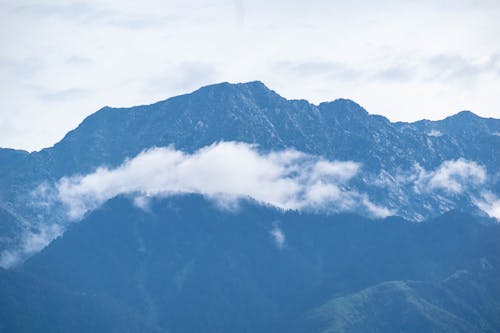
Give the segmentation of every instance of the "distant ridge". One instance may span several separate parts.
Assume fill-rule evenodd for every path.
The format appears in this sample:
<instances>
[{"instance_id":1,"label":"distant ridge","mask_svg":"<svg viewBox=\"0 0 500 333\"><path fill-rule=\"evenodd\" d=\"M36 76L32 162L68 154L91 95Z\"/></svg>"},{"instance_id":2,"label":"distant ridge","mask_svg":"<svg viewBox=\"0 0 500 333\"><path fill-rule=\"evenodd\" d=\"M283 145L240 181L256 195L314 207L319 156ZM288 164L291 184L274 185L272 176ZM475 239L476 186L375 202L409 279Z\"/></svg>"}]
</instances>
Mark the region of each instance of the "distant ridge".
<instances>
[{"instance_id":1,"label":"distant ridge","mask_svg":"<svg viewBox=\"0 0 500 333\"><path fill-rule=\"evenodd\" d=\"M261 102L261 106L266 103L279 101L294 104L308 105L313 108L339 112L348 117L353 114L369 116L387 120L387 122L401 126L408 124L433 123L437 124L443 122L473 120L490 120L496 123L497 128L500 119L494 118L487 118L481 117L468 110L461 111L453 115L448 116L440 120L430 120L424 119L412 122L391 121L382 115L371 114L356 102L349 99L339 98L329 101L322 102L317 105L310 103L306 100L302 99L294 99L288 100L266 86L263 82L257 80L243 83L235 83L223 82L204 86L190 93L183 94L149 104L132 107L115 107L105 106L84 119L80 125L97 114L114 110L146 109L162 107L174 104L178 104L181 99L205 99L209 101L214 99L243 97L252 99ZM1 154L6 154L5 150L18 151L24 151L24 150L12 148L0 148Z\"/></svg>"}]
</instances>

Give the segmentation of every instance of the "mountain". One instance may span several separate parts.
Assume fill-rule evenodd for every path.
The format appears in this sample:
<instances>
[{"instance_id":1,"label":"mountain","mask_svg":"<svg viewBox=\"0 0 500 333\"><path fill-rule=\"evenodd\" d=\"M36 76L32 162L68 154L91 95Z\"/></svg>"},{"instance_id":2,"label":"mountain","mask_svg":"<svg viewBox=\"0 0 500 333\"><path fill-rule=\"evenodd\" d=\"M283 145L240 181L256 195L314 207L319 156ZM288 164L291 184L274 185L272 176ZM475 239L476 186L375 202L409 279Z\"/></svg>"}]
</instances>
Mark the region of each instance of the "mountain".
<instances>
[{"instance_id":1,"label":"mountain","mask_svg":"<svg viewBox=\"0 0 500 333\"><path fill-rule=\"evenodd\" d=\"M128 309L147 325L174 332L380 332L420 331L458 332L494 332L500 329L498 276L500 264L500 226L495 224L482 225L469 216L454 212L433 221L417 224L394 218L383 220L370 220L354 215L327 216L279 210L249 201L241 202L238 211L221 211L216 205L200 196L189 195L151 201L148 211L138 208L129 198L115 198L77 224L71 226L67 232L16 270L16 274L35 276L41 284L50 284L79 295L86 295L109 300L114 307L105 310ZM39 310L28 305L24 311L37 314ZM277 233L283 236L280 242Z\"/></svg>"},{"instance_id":2,"label":"mountain","mask_svg":"<svg viewBox=\"0 0 500 333\"><path fill-rule=\"evenodd\" d=\"M25 274L0 269L0 293L2 297L0 304L0 332L7 332L102 332L166 332L158 328L147 324L137 316L129 309L108 298L92 295L67 291L62 288L40 282L40 280Z\"/></svg>"},{"instance_id":3,"label":"mountain","mask_svg":"<svg viewBox=\"0 0 500 333\"><path fill-rule=\"evenodd\" d=\"M469 112L463 112L442 121L432 122L428 121L406 124L389 122L385 117L368 114L361 106L350 100L340 99L316 106L304 100L286 100L260 82L250 82L243 84L233 84L225 83L204 87L190 94L175 97L150 105L127 108L114 108L106 107L86 118L78 128L70 132L56 146L31 154L27 161L37 161L45 166L44 173L56 177L75 173L88 172L101 165L116 165L150 147L174 144L179 150L192 151L219 141L234 141L260 144L263 149L274 150L292 147L300 151L335 159L364 161L370 158L369 169L390 169L390 165L396 163L400 166L410 165L416 162L427 168L435 167L444 160L462 158L476 160L475 156L480 155L479 162L492 167L498 158L488 153L495 152L500 138L494 134L500 132L500 120L481 118ZM428 133L434 128L444 134L430 145ZM486 138L480 145L467 144L465 140Z\"/></svg>"},{"instance_id":4,"label":"mountain","mask_svg":"<svg viewBox=\"0 0 500 333\"><path fill-rule=\"evenodd\" d=\"M381 116L371 114L352 100L340 99L315 105L303 100L287 100L257 81L239 84L220 83L153 104L126 108L105 107L88 117L54 146L33 153L0 148L0 267L0 331L25 332L381 332L500 332L500 223L499 119L482 118L467 110L439 121L392 122Z\"/></svg>"},{"instance_id":5,"label":"mountain","mask_svg":"<svg viewBox=\"0 0 500 333\"><path fill-rule=\"evenodd\" d=\"M496 307L496 302L492 297L492 289L497 296L498 290L492 277L461 270L440 283L428 283L417 281L394 281L382 283L348 295L337 297L310 311L298 325L303 326L313 325L321 332L425 332L445 332L449 331L458 332L496 332L498 327L498 320L492 312L489 318L483 318L482 309L492 309Z\"/></svg>"},{"instance_id":6,"label":"mountain","mask_svg":"<svg viewBox=\"0 0 500 333\"><path fill-rule=\"evenodd\" d=\"M465 111L440 121L421 121L414 123L392 123L384 117L370 114L355 102L344 99L314 105L304 100L287 100L257 81L239 84L222 83L201 88L193 93L174 97L154 104L127 108L115 108L105 107L88 117L53 147L30 153L8 149L0 149L0 207L7 207L12 214L22 221L22 234L37 235L48 224L66 226L65 210L50 209L34 195L42 189L53 188L61 178L91 173L103 166L114 168L148 148L172 146L188 154L218 142L229 141L257 144L260 151L266 152L292 149L329 160L349 161L360 163L361 173L347 185L387 211L413 221L422 221L458 208L479 216L491 216L500 184L498 175L500 136L500 120L482 118ZM474 179L478 172L487 174L465 191L458 185L451 190L444 183ZM27 252L20 246L12 250L11 239L3 237L0 246L4 251ZM452 172L437 186L430 186L434 176L442 177L444 172ZM458 164L445 164L459 160Z\"/></svg>"}]
</instances>

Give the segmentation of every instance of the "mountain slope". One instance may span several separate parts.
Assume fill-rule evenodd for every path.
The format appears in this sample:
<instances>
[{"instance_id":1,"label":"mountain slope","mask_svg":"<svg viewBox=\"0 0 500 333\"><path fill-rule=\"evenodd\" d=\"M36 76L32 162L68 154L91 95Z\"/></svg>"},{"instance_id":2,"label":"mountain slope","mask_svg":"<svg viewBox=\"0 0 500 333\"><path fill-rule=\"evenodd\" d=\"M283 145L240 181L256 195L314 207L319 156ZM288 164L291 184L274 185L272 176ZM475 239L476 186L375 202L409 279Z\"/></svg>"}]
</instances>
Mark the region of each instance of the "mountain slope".
<instances>
[{"instance_id":1,"label":"mountain slope","mask_svg":"<svg viewBox=\"0 0 500 333\"><path fill-rule=\"evenodd\" d=\"M192 152L220 141L233 141L257 144L261 151L292 149L330 160L353 161L361 165L360 176L347 185L397 215L413 221L428 219L457 208L476 215L487 216L484 210L477 207L486 195L494 201L500 187L499 174L500 120L481 118L469 112L463 112L441 121L424 121L413 123L392 123L382 116L371 115L354 101L342 99L315 105L303 100L287 100L257 81L239 84L222 83L201 88L193 93L174 97L154 104L127 108L114 108L106 107L91 115L53 147L29 154L21 151L0 150L0 206L9 207L14 214L27 223L24 233L41 233L46 224L67 225L65 212L52 210L34 194L39 190L54 187L62 177L91 173L101 166L116 167L145 150L153 147L173 145L182 152ZM481 185L470 192L448 192L442 189L435 191L424 183L422 191L411 179L431 174L451 160L476 164L485 170L486 178ZM469 179L470 175L461 176L459 169L454 169L462 179ZM5 242L0 248L11 248ZM41 195L48 198L51 193Z\"/></svg>"},{"instance_id":2,"label":"mountain slope","mask_svg":"<svg viewBox=\"0 0 500 333\"><path fill-rule=\"evenodd\" d=\"M153 332L158 333L167 331L148 325L125 306L107 298L85 293L73 293L56 286L40 282L37 278L15 272L0 269L0 293L2 297L0 301L0 332Z\"/></svg>"},{"instance_id":3,"label":"mountain slope","mask_svg":"<svg viewBox=\"0 0 500 333\"><path fill-rule=\"evenodd\" d=\"M338 297L309 312L304 319L305 323L300 323L297 327L301 326L305 328L304 332L308 331L312 325L316 326L318 331L325 332L472 332L496 332L499 324L497 314L484 309L492 309L497 306L495 300L499 295L500 290L495 284L494 280L496 275L485 274L479 267L479 273L475 272L460 271L440 283L428 283L412 281L397 281L385 282L348 295Z\"/></svg>"},{"instance_id":4,"label":"mountain slope","mask_svg":"<svg viewBox=\"0 0 500 333\"><path fill-rule=\"evenodd\" d=\"M282 211L243 201L238 211L222 211L211 202L195 195L151 201L147 211L138 208L127 198L113 199L80 223L71 227L66 233L20 267L19 271L69 290L107 297L130 308L150 325L156 325L174 332L269 332L284 331L317 332L333 320L348 332L369 331L373 321L393 323L393 326L378 327L374 332L398 332L398 325L414 325L423 316L428 316L426 327L438 331L448 332L473 327L485 332L499 329L497 288L494 283L499 278L500 256L500 230L498 225L481 225L469 216L453 213L427 223L415 224L394 218L381 221L372 221L352 215L326 216ZM383 309L386 305L378 298L388 285L390 306L412 313L413 319L403 322ZM462 269L483 271L484 279L453 279L448 278ZM417 280L423 283L403 282L383 284L394 281ZM397 301L412 296L416 297L416 301ZM338 320L339 311L349 317ZM475 317L469 309L476 309L479 315ZM294 318L310 318L297 323ZM350 315L359 318L352 323ZM311 312L323 315L310 317ZM333 299L333 305L323 305Z\"/></svg>"},{"instance_id":5,"label":"mountain slope","mask_svg":"<svg viewBox=\"0 0 500 333\"><path fill-rule=\"evenodd\" d=\"M79 127L66 135L64 139L53 147L32 154L17 166L25 175L39 172L41 177L59 177L76 173L88 172L101 165L115 165L147 148L174 144L179 150L192 151L219 141L235 141L259 144L264 149L279 149L292 147L304 152L335 159L361 161L370 160L367 169L394 169L395 164L400 167L412 165L415 161L425 167L434 167L444 160L462 158L471 159L493 167L499 158L495 154L500 138L492 134L500 132L500 120L480 118L472 114L468 117L455 116L441 122L391 123L383 117L370 115L359 105L351 101L341 99L316 106L302 100L286 100L259 82L251 82L244 84L231 84L225 83L202 88L190 94L175 97L151 105L128 108L103 108L83 121ZM440 137L428 137L429 128L435 128L445 133ZM472 137L489 138L476 145L466 144ZM34 172L32 164L45 167ZM455 131L457 121L462 131ZM463 132L468 135L456 135Z\"/></svg>"},{"instance_id":6,"label":"mountain slope","mask_svg":"<svg viewBox=\"0 0 500 333\"><path fill-rule=\"evenodd\" d=\"M184 151L192 151L219 141L235 141L259 144L264 149L279 149L291 147L304 152L335 159L361 161L370 160L369 169L393 169L395 164L400 167L416 162L427 168L434 167L444 160L462 158L471 159L492 167L499 157L489 153L496 151L500 138L492 134L500 132L500 120L481 118L471 113L466 117L459 115L437 122L427 122L428 126L422 126L419 122L412 124L391 123L383 117L370 115L360 106L352 101L341 99L316 106L302 100L286 100L259 82L251 82L244 84L232 84L224 83L202 88L190 94L171 98L151 105L116 109L106 107L87 118L76 130L72 131L59 143L53 147L35 154L35 159L44 160L57 176L89 171L102 164L115 165L147 148L172 144ZM443 132L442 137L428 137L430 125ZM474 146L467 141L476 137L489 139Z\"/></svg>"}]
</instances>

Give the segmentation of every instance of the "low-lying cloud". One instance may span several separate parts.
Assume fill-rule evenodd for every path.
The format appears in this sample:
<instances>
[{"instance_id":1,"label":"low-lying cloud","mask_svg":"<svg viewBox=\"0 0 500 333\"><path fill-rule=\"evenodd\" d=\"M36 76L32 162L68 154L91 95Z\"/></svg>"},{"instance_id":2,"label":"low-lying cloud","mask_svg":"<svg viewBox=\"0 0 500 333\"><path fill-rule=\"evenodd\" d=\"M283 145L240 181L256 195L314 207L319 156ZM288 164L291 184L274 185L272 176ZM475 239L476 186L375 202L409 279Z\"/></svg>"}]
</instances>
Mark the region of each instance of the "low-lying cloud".
<instances>
[{"instance_id":1,"label":"low-lying cloud","mask_svg":"<svg viewBox=\"0 0 500 333\"><path fill-rule=\"evenodd\" d=\"M263 153L255 146L246 143L220 142L203 148L191 154L176 150L172 147L154 148L143 152L114 169L102 167L90 174L61 178L54 187L56 193L46 196L66 207L70 219L77 220L106 201L118 195L131 195L139 208L147 209L149 197L194 193L200 194L215 201L221 207L230 209L236 206L240 198L251 198L259 202L284 209L309 210L331 213L354 212L371 217L379 218L397 214L418 221L454 208L459 197L463 198L491 217L498 218L498 202L495 196L487 191L487 172L484 167L474 162L463 159L445 161L434 170L427 170L417 164L414 169L401 175L393 176L383 173L374 178L361 174L361 164L350 161L333 161L292 150L287 150ZM394 194L388 197L380 196L376 188L382 187ZM410 204L416 196L424 200L415 207ZM356 178L356 185L350 184Z\"/></svg>"},{"instance_id":2,"label":"low-lying cloud","mask_svg":"<svg viewBox=\"0 0 500 333\"><path fill-rule=\"evenodd\" d=\"M474 202L478 208L485 212L489 216L496 219L498 221L500 221L500 199L495 194L490 191L483 191L480 197L474 199Z\"/></svg>"},{"instance_id":3,"label":"low-lying cloud","mask_svg":"<svg viewBox=\"0 0 500 333\"><path fill-rule=\"evenodd\" d=\"M418 179L416 181L415 185L418 192L433 190L441 190L453 194L461 193L468 188L483 185L486 181L487 173L485 168L474 162L461 159L443 162L436 170L429 172L417 166L419 173Z\"/></svg>"},{"instance_id":4,"label":"low-lying cloud","mask_svg":"<svg viewBox=\"0 0 500 333\"><path fill-rule=\"evenodd\" d=\"M384 217L390 215L391 211L372 202L367 196L349 188L348 183L360 171L360 164L348 161L330 161L291 150L267 153L260 153L255 146L243 143L221 142L203 148L192 154L187 154L171 147L150 149L127 161L115 169L99 168L92 174L61 179L56 186L58 200L67 206L70 218L79 220L86 212L96 208L106 201L118 195L125 194L137 196L135 201L143 207L145 198L153 196L166 196L187 193L197 193L216 200L221 197L225 200L249 197L257 201L285 209L326 209L331 212L348 211L358 211L374 217Z\"/></svg>"},{"instance_id":5,"label":"low-lying cloud","mask_svg":"<svg viewBox=\"0 0 500 333\"><path fill-rule=\"evenodd\" d=\"M40 251L52 241L64 232L64 226L57 224L52 224L48 225L43 225L39 226L38 230L28 230L24 232L17 247L5 250L0 253L0 267L5 268L9 268L16 264L22 259L27 257Z\"/></svg>"},{"instance_id":6,"label":"low-lying cloud","mask_svg":"<svg viewBox=\"0 0 500 333\"><path fill-rule=\"evenodd\" d=\"M493 190L499 177L489 174L484 166L469 160L460 158L455 160L448 160L444 161L434 169L426 169L417 163L410 169L391 172L383 170L377 175L363 175L365 188L377 202L394 210L396 215L415 221L422 221L454 209L474 209L479 214L479 210L490 217L500 221L500 201ZM385 200L376 194L381 193Z\"/></svg>"},{"instance_id":7,"label":"low-lying cloud","mask_svg":"<svg viewBox=\"0 0 500 333\"><path fill-rule=\"evenodd\" d=\"M274 223L273 229L270 232L271 235L278 249L282 249L284 247L285 243L285 235L284 233L277 223Z\"/></svg>"},{"instance_id":8,"label":"low-lying cloud","mask_svg":"<svg viewBox=\"0 0 500 333\"><path fill-rule=\"evenodd\" d=\"M417 164L410 170L402 170L392 173L384 169L377 175L362 172L361 164L350 161L331 161L292 150L262 153L254 145L232 142L222 142L208 146L190 154L169 147L148 149L114 169L102 167L90 174L62 178L54 184L44 183L31 193L33 209L40 213L40 221L21 236L18 246L4 250L0 255L0 267L10 267L38 251L64 232L67 224L82 217L117 195L127 195L137 207L147 211L150 198L192 193L200 194L214 201L220 208L231 210L238 207L239 199L251 198L261 203L285 209L310 210L327 213L352 212L374 218L397 215L413 221L421 221L459 207L464 204L469 208L474 207L500 222L500 200L494 190L495 178L488 174L485 167L474 162L463 159L445 161L434 169L426 169ZM279 249L286 245L285 234L278 224L274 224L269 233Z\"/></svg>"}]
</instances>

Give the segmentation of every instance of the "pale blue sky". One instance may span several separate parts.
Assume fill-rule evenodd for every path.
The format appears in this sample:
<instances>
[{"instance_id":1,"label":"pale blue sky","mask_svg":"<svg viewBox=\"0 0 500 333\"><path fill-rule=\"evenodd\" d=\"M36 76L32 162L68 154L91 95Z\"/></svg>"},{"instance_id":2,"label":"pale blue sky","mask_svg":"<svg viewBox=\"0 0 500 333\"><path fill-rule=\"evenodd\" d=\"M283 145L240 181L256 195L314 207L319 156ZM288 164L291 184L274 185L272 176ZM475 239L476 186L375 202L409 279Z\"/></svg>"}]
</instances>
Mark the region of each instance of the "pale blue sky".
<instances>
[{"instance_id":1,"label":"pale blue sky","mask_svg":"<svg viewBox=\"0 0 500 333\"><path fill-rule=\"evenodd\" d=\"M315 103L341 97L354 99L372 113L382 114L392 120L439 119L467 108L480 115L500 118L500 1L435 0L411 1L308 1L304 0L164 1L44 1L0 0L0 41L3 46L0 55L0 146L34 150L52 145L86 116L103 106L128 106L150 103L193 90L203 85L224 81L237 82L260 80L285 97L307 99Z\"/></svg>"}]
</instances>

